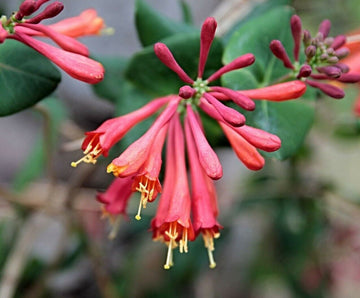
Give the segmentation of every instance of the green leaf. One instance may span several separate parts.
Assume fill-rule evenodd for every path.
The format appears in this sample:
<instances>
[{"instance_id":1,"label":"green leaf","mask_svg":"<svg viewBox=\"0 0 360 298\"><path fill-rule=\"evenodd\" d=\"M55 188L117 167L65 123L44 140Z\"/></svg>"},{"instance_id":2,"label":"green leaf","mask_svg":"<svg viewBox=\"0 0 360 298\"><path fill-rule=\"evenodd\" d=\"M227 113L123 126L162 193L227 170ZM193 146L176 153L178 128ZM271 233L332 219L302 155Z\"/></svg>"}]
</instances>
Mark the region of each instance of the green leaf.
<instances>
[{"instance_id":1,"label":"green leaf","mask_svg":"<svg viewBox=\"0 0 360 298\"><path fill-rule=\"evenodd\" d=\"M135 6L135 21L139 39L143 46L147 46L155 43L162 39L178 33L191 32L197 31L197 29L187 24L175 22L175 21L167 17L160 14L155 10L148 5L144 0L137 0Z\"/></svg>"},{"instance_id":2,"label":"green leaf","mask_svg":"<svg viewBox=\"0 0 360 298\"><path fill-rule=\"evenodd\" d=\"M46 137L50 139L44 140L44 135L39 135L36 140L34 146L31 148L27 158L22 168L16 176L13 183L13 187L16 191L20 191L26 187L29 183L39 177L43 172L46 166L46 146L50 146L49 151L53 151L55 149L58 139L58 130L61 123L66 117L66 113L64 105L60 101L55 98L46 98L42 103L44 111L46 109L46 117L44 117L44 125L48 125Z\"/></svg>"},{"instance_id":3,"label":"green leaf","mask_svg":"<svg viewBox=\"0 0 360 298\"><path fill-rule=\"evenodd\" d=\"M193 20L191 11L190 6L183 0L179 0L182 12L182 18L184 22L185 23L191 25L193 24Z\"/></svg>"},{"instance_id":4,"label":"green leaf","mask_svg":"<svg viewBox=\"0 0 360 298\"><path fill-rule=\"evenodd\" d=\"M252 19L260 16L266 13L272 9L278 6L290 5L292 1L293 0L267 0L269 1L261 2L262 3L256 5L247 15L231 27L225 35L223 39L227 42L234 32L244 24Z\"/></svg>"},{"instance_id":5,"label":"green leaf","mask_svg":"<svg viewBox=\"0 0 360 298\"><path fill-rule=\"evenodd\" d=\"M124 75L124 71L128 63L128 59L121 57L96 57L96 60L100 62L104 67L106 75L103 80L99 83L91 86L97 95L112 102L116 103L121 96L123 88Z\"/></svg>"},{"instance_id":6,"label":"green leaf","mask_svg":"<svg viewBox=\"0 0 360 298\"><path fill-rule=\"evenodd\" d=\"M126 77L134 83L138 87L150 93L154 96L161 96L171 94L177 94L180 87L184 85L180 78L160 61L155 54L152 45L145 48L134 56L131 60L126 71ZM199 50L200 46L200 39L198 33L187 33L185 34L180 34L167 38L162 41L168 46L179 64L191 78L196 78L197 74ZM222 66L221 60L222 50L222 43L216 38L212 45L207 62L204 77L206 78L209 74L214 72Z\"/></svg>"},{"instance_id":7,"label":"green leaf","mask_svg":"<svg viewBox=\"0 0 360 298\"><path fill-rule=\"evenodd\" d=\"M255 63L251 66L239 71L250 71L258 82L258 86L266 86L290 71L283 66L282 62L273 55L269 48L270 42L275 39L281 40L285 47L293 44L290 27L290 19L294 10L286 6L282 6L275 8L264 14L252 19L239 28L231 37L225 49L223 58L224 63L228 63L240 55L247 53L253 53L256 58ZM289 49L287 49L289 54Z\"/></svg>"},{"instance_id":8,"label":"green leaf","mask_svg":"<svg viewBox=\"0 0 360 298\"><path fill-rule=\"evenodd\" d=\"M275 152L269 153L264 152L264 155L270 157L274 157L281 160L291 157L298 151L303 143L306 136L312 125L314 118L314 107L307 102L299 100L295 101L279 102L257 101L255 111L251 112L244 112L247 120L247 125L259 128L274 134L280 138L282 142L281 148Z\"/></svg>"},{"instance_id":9,"label":"green leaf","mask_svg":"<svg viewBox=\"0 0 360 298\"><path fill-rule=\"evenodd\" d=\"M20 111L32 106L53 92L56 88L61 78L60 72L55 68L49 60L30 48L18 42L12 40L8 40L0 46L0 116L6 116Z\"/></svg>"}]
</instances>

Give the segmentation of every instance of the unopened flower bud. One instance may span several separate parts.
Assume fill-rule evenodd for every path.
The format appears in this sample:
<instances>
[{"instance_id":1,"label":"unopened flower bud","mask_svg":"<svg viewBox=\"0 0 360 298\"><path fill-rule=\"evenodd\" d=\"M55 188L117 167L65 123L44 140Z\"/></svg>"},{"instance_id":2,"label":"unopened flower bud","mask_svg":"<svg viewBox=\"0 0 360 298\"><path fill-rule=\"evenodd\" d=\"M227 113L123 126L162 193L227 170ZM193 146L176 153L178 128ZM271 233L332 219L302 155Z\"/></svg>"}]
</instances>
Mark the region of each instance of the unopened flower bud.
<instances>
[{"instance_id":1,"label":"unopened flower bud","mask_svg":"<svg viewBox=\"0 0 360 298\"><path fill-rule=\"evenodd\" d=\"M316 52L317 48L313 45L311 45L307 47L305 51L305 53L307 57L308 58L310 59L316 55Z\"/></svg>"},{"instance_id":2,"label":"unopened flower bud","mask_svg":"<svg viewBox=\"0 0 360 298\"><path fill-rule=\"evenodd\" d=\"M310 65L304 65L300 68L299 73L297 77L298 79L300 78L307 77L311 75L312 69Z\"/></svg>"},{"instance_id":3,"label":"unopened flower bud","mask_svg":"<svg viewBox=\"0 0 360 298\"><path fill-rule=\"evenodd\" d=\"M326 53L322 53L324 54L321 54L319 58L321 59L319 60L325 61L323 60L328 60L329 59L329 55Z\"/></svg>"},{"instance_id":4,"label":"unopened flower bud","mask_svg":"<svg viewBox=\"0 0 360 298\"><path fill-rule=\"evenodd\" d=\"M334 40L334 38L332 37L326 37L324 41L324 44L329 47L333 44Z\"/></svg>"},{"instance_id":5,"label":"unopened flower bud","mask_svg":"<svg viewBox=\"0 0 360 298\"><path fill-rule=\"evenodd\" d=\"M324 19L326 20L322 21L319 27L319 28L318 32L322 34L323 38L326 38L328 35L330 31L331 27L331 23L328 19Z\"/></svg>"},{"instance_id":6,"label":"unopened flower bud","mask_svg":"<svg viewBox=\"0 0 360 298\"><path fill-rule=\"evenodd\" d=\"M19 9L17 13L14 15L15 19L20 20L25 16L26 16L30 15L37 10L36 0L25 0L19 7Z\"/></svg>"},{"instance_id":7,"label":"unopened flower bud","mask_svg":"<svg viewBox=\"0 0 360 298\"><path fill-rule=\"evenodd\" d=\"M293 52L295 61L298 61L299 59L300 44L301 40L302 29L302 25L300 17L296 15L292 15L290 23L291 23L291 29L294 42L294 47Z\"/></svg>"},{"instance_id":8,"label":"unopened flower bud","mask_svg":"<svg viewBox=\"0 0 360 298\"><path fill-rule=\"evenodd\" d=\"M26 20L26 22L34 24L36 24L40 22L45 19L52 18L56 16L63 10L64 6L61 2L57 1L50 4L40 13L36 16L30 19Z\"/></svg>"},{"instance_id":9,"label":"unopened flower bud","mask_svg":"<svg viewBox=\"0 0 360 298\"><path fill-rule=\"evenodd\" d=\"M341 48L341 49L336 50L334 54L340 59L344 58L349 55L350 51L349 53L349 49L345 48Z\"/></svg>"},{"instance_id":10,"label":"unopened flower bud","mask_svg":"<svg viewBox=\"0 0 360 298\"><path fill-rule=\"evenodd\" d=\"M346 73L349 72L349 66L343 63L338 63L332 66L337 67L342 71L342 73Z\"/></svg>"},{"instance_id":11,"label":"unopened flower bud","mask_svg":"<svg viewBox=\"0 0 360 298\"><path fill-rule=\"evenodd\" d=\"M344 91L340 88L337 87L333 85L328 84L315 81L311 80L306 80L306 83L311 86L315 88L317 88L327 95L336 99L340 99L344 97L345 95Z\"/></svg>"},{"instance_id":12,"label":"unopened flower bud","mask_svg":"<svg viewBox=\"0 0 360 298\"><path fill-rule=\"evenodd\" d=\"M337 67L333 66L325 66L321 67L318 67L316 68L318 72L322 73L326 75L331 78L339 78L342 73L341 69Z\"/></svg>"},{"instance_id":13,"label":"unopened flower bud","mask_svg":"<svg viewBox=\"0 0 360 298\"><path fill-rule=\"evenodd\" d=\"M341 47L346 43L346 36L343 35L339 35L335 37L333 42L331 46L334 50L336 50Z\"/></svg>"},{"instance_id":14,"label":"unopened flower bud","mask_svg":"<svg viewBox=\"0 0 360 298\"><path fill-rule=\"evenodd\" d=\"M310 32L308 30L304 30L303 35L303 41L305 45L305 46L309 46L311 44L312 38Z\"/></svg>"},{"instance_id":15,"label":"unopened flower bud","mask_svg":"<svg viewBox=\"0 0 360 298\"><path fill-rule=\"evenodd\" d=\"M337 77L337 81L345 83L358 83L360 80L360 73L343 73L338 79Z\"/></svg>"},{"instance_id":16,"label":"unopened flower bud","mask_svg":"<svg viewBox=\"0 0 360 298\"><path fill-rule=\"evenodd\" d=\"M339 59L338 57L334 56L330 57L327 59L328 64L329 63L332 64L338 63Z\"/></svg>"},{"instance_id":17,"label":"unopened flower bud","mask_svg":"<svg viewBox=\"0 0 360 298\"><path fill-rule=\"evenodd\" d=\"M332 48L328 48L327 50L326 48L326 53L329 55L333 55L335 52L336 51Z\"/></svg>"},{"instance_id":18,"label":"unopened flower bud","mask_svg":"<svg viewBox=\"0 0 360 298\"><path fill-rule=\"evenodd\" d=\"M324 36L322 32L318 32L315 37L314 40L316 44L320 44L318 43L323 42L324 38Z\"/></svg>"},{"instance_id":19,"label":"unopened flower bud","mask_svg":"<svg viewBox=\"0 0 360 298\"><path fill-rule=\"evenodd\" d=\"M188 99L193 97L196 93L196 90L193 88L187 85L184 86L179 89L179 96L184 99Z\"/></svg>"},{"instance_id":20,"label":"unopened flower bud","mask_svg":"<svg viewBox=\"0 0 360 298\"><path fill-rule=\"evenodd\" d=\"M272 40L270 44L270 48L274 55L283 62L284 66L291 69L294 69L294 67L291 62L289 56L288 56L284 47L280 41L278 40Z\"/></svg>"}]
</instances>

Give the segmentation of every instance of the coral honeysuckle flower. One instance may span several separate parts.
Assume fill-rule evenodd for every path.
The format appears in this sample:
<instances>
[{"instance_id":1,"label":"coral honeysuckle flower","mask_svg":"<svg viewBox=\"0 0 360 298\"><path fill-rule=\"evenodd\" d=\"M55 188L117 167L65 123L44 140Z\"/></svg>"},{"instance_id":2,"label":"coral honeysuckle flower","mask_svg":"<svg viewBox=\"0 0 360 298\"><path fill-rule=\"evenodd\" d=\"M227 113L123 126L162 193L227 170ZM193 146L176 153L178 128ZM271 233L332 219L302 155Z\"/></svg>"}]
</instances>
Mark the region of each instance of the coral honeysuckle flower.
<instances>
[{"instance_id":1,"label":"coral honeysuckle flower","mask_svg":"<svg viewBox=\"0 0 360 298\"><path fill-rule=\"evenodd\" d=\"M37 51L53 62L71 76L81 81L92 84L100 82L104 76L104 68L100 63L88 58L89 52L87 47L72 37L63 34L50 26L39 24L42 20L55 17L63 10L63 4L58 1L48 4L43 11L30 18L24 18L37 12L46 1L41 0L37 1L31 0L25 0L20 6L18 11L9 18L5 16L1 16L0 37L0 44L7 39L13 39L23 43ZM33 38L34 35L39 35L47 37L51 39L61 47L59 48L55 47Z\"/></svg>"},{"instance_id":2,"label":"coral honeysuckle flower","mask_svg":"<svg viewBox=\"0 0 360 298\"><path fill-rule=\"evenodd\" d=\"M347 38L343 35L339 35L335 37L330 37L329 34L332 23L328 20L324 20L320 25L317 33L315 37L311 37L310 31L302 29L302 23L299 16L295 15L291 18L290 24L294 43L293 54L294 62L292 62L280 40L273 40L270 44L270 48L272 52L277 58L283 62L283 66L291 70L287 79L297 79L302 80L309 86L319 89L328 96L338 99L342 98L346 95L342 89L330 83L319 82L319 80L336 81L344 83L354 83L360 81L360 72L349 72L349 66L345 64L343 58L349 54L349 50L344 46ZM299 60L301 38L303 41L306 60L302 64Z\"/></svg>"},{"instance_id":3,"label":"coral honeysuckle flower","mask_svg":"<svg viewBox=\"0 0 360 298\"><path fill-rule=\"evenodd\" d=\"M222 101L231 100L243 109L251 111L255 108L254 101L250 98L277 101L289 100L300 96L306 91L306 84L301 81L283 83L259 89L235 91L225 87L209 85L227 72L251 65L255 61L252 54L243 55L218 70L207 79L202 78L209 51L215 35L216 21L212 18L207 18L202 26L200 42L200 58L198 68L198 77L194 80L187 75L177 62L165 44L157 43L153 46L156 56L186 83L177 94L153 100L142 108L132 113L106 121L98 129L87 133L82 148L86 156L71 165L75 166L80 162L95 163L100 154L106 156L110 148L117 142L136 124L163 108L159 115L147 132L129 146L107 166L107 171L120 179L131 180L131 190L141 192L138 211L135 218L141 219L140 211L149 202L153 202L159 193L161 193L156 214L151 224L154 240L160 240L168 246L167 256L164 268L169 269L173 264L173 249L179 246L181 252L188 252L188 241L194 240L195 236L202 235L207 249L211 268L216 267L213 255L214 247L214 238L218 237L221 226L217 221L218 212L216 191L213 180L220 179L223 173L222 166L215 152L207 141L198 109L201 109L211 117L218 121L228 138L236 153L249 169L258 170L264 166L264 160L257 150L273 151L278 149L281 143L279 138L269 133L245 125L245 117L240 112L225 105ZM107 210L112 206L118 206L123 212L127 197L120 196L108 201ZM158 177L162 166L162 152L166 138L165 180L162 187ZM185 139L183 125L185 129L186 139L191 176L191 196L188 182L185 155ZM191 212L194 224L191 222ZM124 183L129 188L129 183Z\"/></svg>"},{"instance_id":4,"label":"coral honeysuckle flower","mask_svg":"<svg viewBox=\"0 0 360 298\"><path fill-rule=\"evenodd\" d=\"M213 180L209 178L202 168L196 148L195 140L191 130L188 118L185 118L185 131L187 148L191 177L191 199L192 203L193 225L196 236L201 233L203 237L204 243L208 251L209 263L210 268L215 268L216 264L213 257L214 245L214 238L218 238L220 234L219 230L223 228L217 221L218 210L217 203L216 192Z\"/></svg>"},{"instance_id":5,"label":"coral honeysuckle flower","mask_svg":"<svg viewBox=\"0 0 360 298\"><path fill-rule=\"evenodd\" d=\"M115 178L111 184L106 191L107 192L97 194L97 199L100 203L104 204L102 209L103 213L103 217L107 217L109 218L113 228L109 235L109 238L113 238L116 236L117 230L119 226L119 219L118 215L122 214L126 216L126 210L128 202L131 196L132 192L131 186L133 182L133 177L128 177L123 179L119 178Z\"/></svg>"},{"instance_id":6,"label":"coral honeysuckle flower","mask_svg":"<svg viewBox=\"0 0 360 298\"><path fill-rule=\"evenodd\" d=\"M114 144L121 140L124 135L133 127L140 122L152 115L173 98L173 95L168 97L159 98L152 101L141 108L131 113L115 118L110 119L106 121L99 127L95 130L86 133L86 137L83 142L82 146L85 156L76 162L71 164L74 168L81 162L83 162L95 164L98 157L101 155L107 156L109 151Z\"/></svg>"},{"instance_id":7,"label":"coral honeysuckle flower","mask_svg":"<svg viewBox=\"0 0 360 298\"><path fill-rule=\"evenodd\" d=\"M169 134L167 146L167 163L163 193L160 199L158 209L156 215L151 224L153 232L153 236L154 240L160 240L166 243L168 247L166 262L163 268L168 269L173 265L173 255L172 250L178 246L181 252L188 252L187 242L194 239L194 233L190 217L190 213L191 203L186 168L185 157L184 136L180 121L179 114L176 112L169 125Z\"/></svg>"}]
</instances>

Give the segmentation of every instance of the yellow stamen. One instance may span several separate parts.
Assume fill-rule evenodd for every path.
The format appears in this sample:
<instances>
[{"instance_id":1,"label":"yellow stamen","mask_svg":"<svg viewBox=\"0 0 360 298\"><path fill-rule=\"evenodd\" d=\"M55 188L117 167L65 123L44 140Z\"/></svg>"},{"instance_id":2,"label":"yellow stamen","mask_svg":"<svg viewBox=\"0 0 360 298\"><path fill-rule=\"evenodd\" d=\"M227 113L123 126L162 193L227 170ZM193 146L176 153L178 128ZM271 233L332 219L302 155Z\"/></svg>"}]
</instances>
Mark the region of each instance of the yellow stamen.
<instances>
[{"instance_id":1,"label":"yellow stamen","mask_svg":"<svg viewBox=\"0 0 360 298\"><path fill-rule=\"evenodd\" d=\"M213 252L215 250L214 245L214 238L218 238L220 235L220 233L216 233L214 234L209 231L210 230L205 230L203 233L204 246L207 248L209 260L209 267L212 269L216 267L216 262L214 261Z\"/></svg>"},{"instance_id":2,"label":"yellow stamen","mask_svg":"<svg viewBox=\"0 0 360 298\"><path fill-rule=\"evenodd\" d=\"M176 243L176 239L178 235L177 230L176 232L177 224L176 222L172 222L169 227L169 231L166 231L165 233L170 239L168 243L167 242L168 248L166 262L164 266L164 269L170 269L171 266L173 266L173 254L172 250L177 246Z\"/></svg>"},{"instance_id":3,"label":"yellow stamen","mask_svg":"<svg viewBox=\"0 0 360 298\"><path fill-rule=\"evenodd\" d=\"M138 220L142 219L141 218L140 213L141 213L141 209L144 208L145 210L148 201L152 201L152 198L154 193L155 183L157 181L148 179L146 176L142 176L138 185L135 189L141 193L137 216L136 214L135 218Z\"/></svg>"},{"instance_id":4,"label":"yellow stamen","mask_svg":"<svg viewBox=\"0 0 360 298\"><path fill-rule=\"evenodd\" d=\"M73 167L77 167L78 164L82 162L95 164L102 151L102 149L100 143L97 143L95 147L92 146L92 141L95 139L92 139L85 150L84 151L85 156L75 162L72 162L71 165Z\"/></svg>"},{"instance_id":5,"label":"yellow stamen","mask_svg":"<svg viewBox=\"0 0 360 298\"><path fill-rule=\"evenodd\" d=\"M186 253L188 252L188 248L187 244L188 240L188 230L187 228L183 230L182 239L180 240L180 244L179 248L180 252L181 253L185 252Z\"/></svg>"},{"instance_id":6,"label":"yellow stamen","mask_svg":"<svg viewBox=\"0 0 360 298\"><path fill-rule=\"evenodd\" d=\"M107 167L107 173L111 173L112 172L114 176L118 177L118 176L128 168L128 165L122 166L117 166L112 163L110 163Z\"/></svg>"}]
</instances>

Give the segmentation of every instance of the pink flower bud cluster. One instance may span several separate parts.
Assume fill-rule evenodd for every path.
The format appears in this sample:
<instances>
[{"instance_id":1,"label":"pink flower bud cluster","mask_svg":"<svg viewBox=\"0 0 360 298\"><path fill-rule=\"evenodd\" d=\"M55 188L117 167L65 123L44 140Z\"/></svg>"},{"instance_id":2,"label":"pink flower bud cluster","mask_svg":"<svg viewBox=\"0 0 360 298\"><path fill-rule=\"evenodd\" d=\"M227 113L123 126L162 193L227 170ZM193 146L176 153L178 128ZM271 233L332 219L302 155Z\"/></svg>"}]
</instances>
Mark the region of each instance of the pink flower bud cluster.
<instances>
[{"instance_id":1,"label":"pink flower bud cluster","mask_svg":"<svg viewBox=\"0 0 360 298\"><path fill-rule=\"evenodd\" d=\"M347 38L343 35L339 35L335 37L330 37L329 35L331 24L330 20L325 20L320 24L317 35L313 38L309 31L302 29L302 23L299 16L293 15L290 24L294 45L293 52L294 62L292 62L280 40L273 40L270 44L270 48L272 52L278 59L282 61L285 67L291 69L293 76L300 80L304 80L309 86L317 88L329 96L338 99L342 98L346 95L343 90L331 83L331 81L336 81L344 83L355 83L360 81L360 73L356 72L349 72L349 68L345 63L338 62L349 54L349 50L344 46ZM300 56L301 40L304 45L305 60L302 64L299 60ZM324 80L330 81L329 83L320 82Z\"/></svg>"},{"instance_id":2,"label":"pink flower bud cluster","mask_svg":"<svg viewBox=\"0 0 360 298\"><path fill-rule=\"evenodd\" d=\"M0 44L7 39L13 39L23 43L37 51L46 57L71 76L81 81L92 84L100 82L104 76L104 68L100 63L89 58L89 52L86 46L81 43L74 38L82 35L80 29L82 26L84 34L97 34L103 26L103 20L97 17L95 10L90 10L83 12L80 16L61 21L57 24L49 25L43 25L39 23L45 19L52 18L58 15L63 9L63 4L59 1L55 1L49 4L41 11L37 13L48 0L25 0L20 6L18 11L16 12L8 19L3 15L1 19L0 30ZM56 47L34 38L33 36L41 36L49 38L60 47ZM29 18L24 17L35 14L35 15ZM71 32L76 30L75 35ZM88 30L90 26L92 31ZM88 23L84 23L85 19Z\"/></svg>"}]
</instances>

